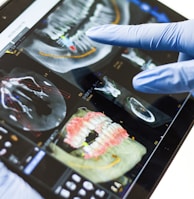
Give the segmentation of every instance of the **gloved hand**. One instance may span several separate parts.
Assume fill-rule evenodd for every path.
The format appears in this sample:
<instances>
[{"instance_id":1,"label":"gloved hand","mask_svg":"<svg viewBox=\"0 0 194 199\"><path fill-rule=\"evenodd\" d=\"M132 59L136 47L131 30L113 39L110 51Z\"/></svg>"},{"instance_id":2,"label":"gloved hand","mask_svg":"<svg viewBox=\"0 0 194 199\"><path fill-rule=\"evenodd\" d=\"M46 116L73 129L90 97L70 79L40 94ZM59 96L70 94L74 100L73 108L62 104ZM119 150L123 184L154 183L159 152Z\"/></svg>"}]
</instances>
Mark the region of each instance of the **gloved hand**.
<instances>
[{"instance_id":1,"label":"gloved hand","mask_svg":"<svg viewBox=\"0 0 194 199\"><path fill-rule=\"evenodd\" d=\"M135 89L143 92L154 93L175 93L190 92L194 95L194 27L194 20L187 20L182 22L172 23L151 24L131 25L104 25L91 28L86 33L89 37L95 41L107 44L137 48L140 48L150 50L168 50L180 52L179 55L179 59L177 63L172 63L168 64L141 72L133 78L133 85Z\"/></svg>"},{"instance_id":2,"label":"gloved hand","mask_svg":"<svg viewBox=\"0 0 194 199\"><path fill-rule=\"evenodd\" d=\"M18 176L6 168L2 162L0 162L0 198L3 199L42 199L42 196L41 196L34 190L22 179Z\"/></svg>"}]
</instances>

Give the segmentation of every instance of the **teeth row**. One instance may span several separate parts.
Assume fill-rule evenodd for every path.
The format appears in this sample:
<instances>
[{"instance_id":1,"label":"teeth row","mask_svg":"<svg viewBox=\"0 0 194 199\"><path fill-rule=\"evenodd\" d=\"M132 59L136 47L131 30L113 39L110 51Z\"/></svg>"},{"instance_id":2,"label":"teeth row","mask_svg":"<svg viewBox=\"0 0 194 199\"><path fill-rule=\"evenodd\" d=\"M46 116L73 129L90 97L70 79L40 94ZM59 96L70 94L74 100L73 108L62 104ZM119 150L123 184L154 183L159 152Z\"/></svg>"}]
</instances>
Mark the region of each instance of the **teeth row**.
<instances>
[{"instance_id":1,"label":"teeth row","mask_svg":"<svg viewBox=\"0 0 194 199\"><path fill-rule=\"evenodd\" d=\"M86 18L86 17L89 13L89 10L92 5L94 2L94 0L88 0L86 5L85 1L84 1L78 0L80 1L76 1L77 6L76 6L71 2L65 2L64 6L61 7L56 14L54 12L54 17L53 15L50 24L51 27L47 28L47 31L44 32L49 35L52 40L56 40L58 37L62 35L78 23L81 19ZM65 11L65 15L64 13Z\"/></svg>"},{"instance_id":2,"label":"teeth row","mask_svg":"<svg viewBox=\"0 0 194 199\"><path fill-rule=\"evenodd\" d=\"M96 117L92 118L87 122L85 122L79 131L80 132L77 132L76 136L72 136L67 133L66 137L64 141L67 143L68 143L73 147L77 148L82 146L83 142L87 141L86 140L86 138L90 133L90 132L95 130L98 134L99 133L103 130L101 130L104 126L104 130L106 125L107 127L109 123L110 124L112 120L109 118L105 116L104 117L100 116L101 117ZM99 127L100 129L97 128Z\"/></svg>"},{"instance_id":3,"label":"teeth row","mask_svg":"<svg viewBox=\"0 0 194 199\"><path fill-rule=\"evenodd\" d=\"M53 16L48 27L44 30L43 30L45 34L49 36L52 40L56 40L61 36L63 35L78 23L81 19L86 18L89 13L90 8L94 2L94 0L90 0L85 6L85 1L81 1L75 2L79 4L79 8L81 7L81 9L80 9L76 9L77 7L70 2L64 5L57 14ZM101 4L97 4L96 9L94 13L94 16L90 17L89 21L90 22L86 24L84 29L86 30L93 26L98 25L110 23L113 19L113 11L109 8ZM65 11L69 11L64 14L64 10ZM68 5L68 9L67 7L66 5ZM81 13L80 14L80 10L81 10ZM79 43L79 41L76 42ZM78 16L76 17L73 16Z\"/></svg>"},{"instance_id":4,"label":"teeth row","mask_svg":"<svg viewBox=\"0 0 194 199\"><path fill-rule=\"evenodd\" d=\"M73 2L69 0L64 2L63 6L60 7L57 14L59 14L58 15L54 15L54 17L52 17L58 21L59 19L59 15L62 17L60 17L63 21L65 18L65 20L75 24L80 20L80 16L81 18L85 18L89 12L87 11L89 11L91 7L94 2L94 0L89 0L86 2L82 0L78 0L74 1ZM64 17L64 13L65 11L65 15Z\"/></svg>"},{"instance_id":5,"label":"teeth row","mask_svg":"<svg viewBox=\"0 0 194 199\"><path fill-rule=\"evenodd\" d=\"M112 10L110 8L103 6L105 5L99 4L98 4L94 13L94 16L91 17L90 20L92 23L93 24L97 24L99 25L109 23L112 21L113 21L114 14Z\"/></svg>"},{"instance_id":6,"label":"teeth row","mask_svg":"<svg viewBox=\"0 0 194 199\"><path fill-rule=\"evenodd\" d=\"M71 40L75 45L75 46L83 52L88 50L88 48L90 49L93 45L91 41L85 34L83 31L77 31L77 32L72 38L71 36Z\"/></svg>"},{"instance_id":7,"label":"teeth row","mask_svg":"<svg viewBox=\"0 0 194 199\"><path fill-rule=\"evenodd\" d=\"M97 157L105 152L110 146L114 146L120 144L123 140L124 139L128 138L128 134L127 132L120 124L113 122L110 118L99 112L98 113L94 112L89 112L82 118L75 118L69 121L66 127L67 131L66 137L63 142L65 142L72 146L72 147L77 148L83 147L83 150L85 154L84 155L85 158L92 158ZM91 145L83 146L83 144L86 140L86 137L93 131L95 131L99 136L93 141ZM76 133L76 129L77 127L77 131Z\"/></svg>"},{"instance_id":8,"label":"teeth row","mask_svg":"<svg viewBox=\"0 0 194 199\"><path fill-rule=\"evenodd\" d=\"M103 130L102 134L99 135L92 144L84 147L84 152L86 153L85 157L87 158L92 157L96 157L104 153L110 146L115 146L113 145L118 144L126 137L128 136L121 134L119 134L119 133L122 128L119 124L115 123L112 123L108 125L108 129L107 127Z\"/></svg>"}]
</instances>

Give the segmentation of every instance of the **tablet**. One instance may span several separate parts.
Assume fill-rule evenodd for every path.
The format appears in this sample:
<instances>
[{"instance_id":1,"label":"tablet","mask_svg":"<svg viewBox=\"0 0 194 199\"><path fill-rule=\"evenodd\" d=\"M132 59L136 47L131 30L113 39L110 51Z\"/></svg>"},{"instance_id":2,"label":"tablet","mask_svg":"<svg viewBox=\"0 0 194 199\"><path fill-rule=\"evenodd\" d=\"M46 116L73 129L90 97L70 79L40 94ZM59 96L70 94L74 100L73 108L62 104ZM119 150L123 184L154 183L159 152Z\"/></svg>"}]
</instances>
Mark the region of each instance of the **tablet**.
<instances>
[{"instance_id":1,"label":"tablet","mask_svg":"<svg viewBox=\"0 0 194 199\"><path fill-rule=\"evenodd\" d=\"M179 21L187 19L160 3L147 0L86 0L51 0L46 3L40 0L21 2L21 10L12 13L12 5L17 2L13 0L2 6L0 11L5 21L1 24L0 43L0 66L1 80L0 93L1 97L0 110L0 157L7 166L21 176L46 198L104 198L108 199L131 198L147 198L151 194L174 155L186 136L193 119L191 109L193 102L188 93L168 95L150 94L141 93L134 90L131 83L134 76L141 71L150 69L166 63L177 62L177 52L148 51L132 48L125 48L96 43L88 38L85 33L90 28L97 25L112 23L119 24L163 23Z\"/></svg>"}]
</instances>

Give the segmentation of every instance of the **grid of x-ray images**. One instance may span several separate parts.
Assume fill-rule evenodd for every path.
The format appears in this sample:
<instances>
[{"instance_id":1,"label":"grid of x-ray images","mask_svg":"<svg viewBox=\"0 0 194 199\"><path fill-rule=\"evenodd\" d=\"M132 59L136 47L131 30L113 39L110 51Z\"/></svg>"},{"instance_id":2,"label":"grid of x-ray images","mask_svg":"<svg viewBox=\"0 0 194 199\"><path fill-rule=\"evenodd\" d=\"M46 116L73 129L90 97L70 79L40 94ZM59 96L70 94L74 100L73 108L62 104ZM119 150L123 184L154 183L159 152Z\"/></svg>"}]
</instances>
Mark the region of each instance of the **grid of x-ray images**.
<instances>
[{"instance_id":1,"label":"grid of x-ray images","mask_svg":"<svg viewBox=\"0 0 194 199\"><path fill-rule=\"evenodd\" d=\"M95 65L94 75L103 66L102 62L106 57L109 61L117 51L120 53L119 58L127 59L143 70L156 67L157 62L137 49L126 49L122 52L113 46L96 43L88 38L85 33L91 27L108 23L117 24L130 24L130 2L125 0L64 0L56 8L37 24L33 30L20 44L17 49L8 51L1 59L0 82L1 111L0 118L17 131L38 145L47 149L51 155L93 182L102 184L106 188L119 195L123 195L124 191L131 186L147 160L159 142L175 115L169 115L140 97L107 74L101 75L79 87L72 81L80 82L80 72L93 73L89 70ZM0 127L0 133L6 133L5 127ZM82 74L82 80L87 81ZM51 135L53 140L48 141ZM5 150L0 153L5 155Z\"/></svg>"}]
</instances>

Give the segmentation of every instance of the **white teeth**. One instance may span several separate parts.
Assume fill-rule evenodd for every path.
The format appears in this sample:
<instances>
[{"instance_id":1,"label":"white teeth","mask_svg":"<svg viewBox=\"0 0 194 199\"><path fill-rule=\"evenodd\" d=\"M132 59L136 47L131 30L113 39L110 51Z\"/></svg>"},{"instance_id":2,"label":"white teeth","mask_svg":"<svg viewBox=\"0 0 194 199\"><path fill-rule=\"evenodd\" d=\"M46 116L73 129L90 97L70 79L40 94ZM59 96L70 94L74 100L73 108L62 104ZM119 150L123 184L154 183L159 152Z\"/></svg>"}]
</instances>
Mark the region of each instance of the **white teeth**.
<instances>
[{"instance_id":1,"label":"white teeth","mask_svg":"<svg viewBox=\"0 0 194 199\"><path fill-rule=\"evenodd\" d=\"M98 142L101 141L102 144L102 141L107 139L107 136L103 133L101 133L99 137Z\"/></svg>"},{"instance_id":2,"label":"white teeth","mask_svg":"<svg viewBox=\"0 0 194 199\"><path fill-rule=\"evenodd\" d=\"M103 18L100 14L100 17L98 17L94 16L90 18L90 21L95 24L101 25L110 23L111 22L113 18L111 17L109 17L106 15L105 14Z\"/></svg>"},{"instance_id":3,"label":"white teeth","mask_svg":"<svg viewBox=\"0 0 194 199\"><path fill-rule=\"evenodd\" d=\"M97 26L101 24L97 21L99 20L95 20L94 17L90 17L89 22L85 27L86 29L87 30L95 26Z\"/></svg>"},{"instance_id":4,"label":"white teeth","mask_svg":"<svg viewBox=\"0 0 194 199\"><path fill-rule=\"evenodd\" d=\"M117 123L113 122L110 127L112 131L116 130L121 126Z\"/></svg>"},{"instance_id":5,"label":"white teeth","mask_svg":"<svg viewBox=\"0 0 194 199\"><path fill-rule=\"evenodd\" d=\"M91 113L86 114L85 117L81 118L74 118L77 119L72 121L71 129L72 128L73 132L75 132L75 129L78 125L77 121L78 123L83 126L78 127L77 131L78 131L76 135L71 135L67 133L66 137L64 141L65 142L69 144L74 148L78 148L82 147L85 154L84 153L85 158L92 158L97 157L105 152L110 146L114 146L118 144L124 139L128 137L128 136L127 132L125 135L125 131L120 124L114 122L108 117L101 113L89 112ZM99 135L94 139L96 140L90 140L91 144L89 145L85 145L86 139L90 133L96 133ZM115 137L115 135L118 135L118 138ZM121 133L121 136L119 136L119 133Z\"/></svg>"},{"instance_id":6,"label":"white teeth","mask_svg":"<svg viewBox=\"0 0 194 199\"><path fill-rule=\"evenodd\" d=\"M95 17L99 16L104 6L101 4L97 4L96 9L94 13L94 16L97 16Z\"/></svg>"},{"instance_id":7,"label":"white teeth","mask_svg":"<svg viewBox=\"0 0 194 199\"><path fill-rule=\"evenodd\" d=\"M102 144L102 140L101 136L100 136L96 138L95 141L96 143L101 144Z\"/></svg>"},{"instance_id":8,"label":"white teeth","mask_svg":"<svg viewBox=\"0 0 194 199\"><path fill-rule=\"evenodd\" d=\"M63 5L59 8L52 14L47 18L51 20L49 21L48 27L41 31L45 34L49 36L51 40L56 41L58 40L60 36L65 35L66 35L71 28L75 26L84 19L89 18L89 22L85 24L82 28L82 31L78 31L75 35L70 38L75 45L77 49L82 52L86 52L91 49L91 46L93 46L93 42L85 35L85 31L94 26L109 23L114 20L113 10L111 9L107 3L104 5L100 3L97 4L93 16L89 17L89 13L90 9L95 2L95 0L91 0L85 1L84 0L72 1L68 0L63 3ZM61 47L65 47L62 43Z\"/></svg>"},{"instance_id":9,"label":"white teeth","mask_svg":"<svg viewBox=\"0 0 194 199\"><path fill-rule=\"evenodd\" d=\"M82 47L82 42L78 41L80 40L75 40L74 43L77 48L82 52L84 52L85 51L83 45Z\"/></svg>"},{"instance_id":10,"label":"white teeth","mask_svg":"<svg viewBox=\"0 0 194 199\"><path fill-rule=\"evenodd\" d=\"M83 137L87 137L88 136L90 132L88 128L82 128L80 132L82 133L80 133Z\"/></svg>"},{"instance_id":11,"label":"white teeth","mask_svg":"<svg viewBox=\"0 0 194 199\"><path fill-rule=\"evenodd\" d=\"M99 117L96 117L92 119L91 118L91 123L92 123L97 126L98 125L102 124L103 122L103 128L106 124L107 125L111 123L111 121L108 117L104 116L105 117L101 116L97 116Z\"/></svg>"},{"instance_id":12,"label":"white teeth","mask_svg":"<svg viewBox=\"0 0 194 199\"><path fill-rule=\"evenodd\" d=\"M95 126L89 122L85 122L84 124L86 128L88 128L90 130L94 130L95 128Z\"/></svg>"},{"instance_id":13,"label":"white teeth","mask_svg":"<svg viewBox=\"0 0 194 199\"><path fill-rule=\"evenodd\" d=\"M104 133L104 134L106 137L106 139L108 139L112 138L112 136L110 131L106 130Z\"/></svg>"},{"instance_id":14,"label":"white teeth","mask_svg":"<svg viewBox=\"0 0 194 199\"><path fill-rule=\"evenodd\" d=\"M100 19L98 20L104 19L104 22L109 22L113 20L113 16L112 15L108 15L105 13L101 13L100 15Z\"/></svg>"},{"instance_id":15,"label":"white teeth","mask_svg":"<svg viewBox=\"0 0 194 199\"><path fill-rule=\"evenodd\" d=\"M90 146L86 146L83 148L84 152L89 153L90 153L91 149Z\"/></svg>"},{"instance_id":16,"label":"white teeth","mask_svg":"<svg viewBox=\"0 0 194 199\"><path fill-rule=\"evenodd\" d=\"M108 126L112 123L112 120L109 118L107 118L104 122L103 129L105 129L106 130Z\"/></svg>"},{"instance_id":17,"label":"white teeth","mask_svg":"<svg viewBox=\"0 0 194 199\"><path fill-rule=\"evenodd\" d=\"M88 47L86 46L84 41L82 40L77 39L79 40L75 41L79 44L79 48L81 46L84 52L88 50Z\"/></svg>"},{"instance_id":18,"label":"white teeth","mask_svg":"<svg viewBox=\"0 0 194 199\"><path fill-rule=\"evenodd\" d=\"M94 13L94 15L95 16L91 17L91 21L93 22L97 22L101 24L103 24L110 23L113 19L113 13L111 9L101 4L98 4L96 7L96 9Z\"/></svg>"},{"instance_id":19,"label":"white teeth","mask_svg":"<svg viewBox=\"0 0 194 199\"><path fill-rule=\"evenodd\" d=\"M94 141L96 142L94 142L89 146L93 146L91 147L96 149L100 146L98 142Z\"/></svg>"},{"instance_id":20,"label":"white teeth","mask_svg":"<svg viewBox=\"0 0 194 199\"><path fill-rule=\"evenodd\" d=\"M93 45L91 41L87 36L86 38L85 32L81 31L78 31L75 35L71 37L72 42L73 41L77 48L78 48L83 52L88 51L89 48L90 50L92 45L93 47Z\"/></svg>"},{"instance_id":21,"label":"white teeth","mask_svg":"<svg viewBox=\"0 0 194 199\"><path fill-rule=\"evenodd\" d=\"M76 136L73 141L72 143L74 147L78 148L81 147L83 142L85 142L85 137L77 136Z\"/></svg>"},{"instance_id":22,"label":"white teeth","mask_svg":"<svg viewBox=\"0 0 194 199\"><path fill-rule=\"evenodd\" d=\"M95 142L93 142L90 146L92 150L94 150L98 148L99 147L100 147L99 143Z\"/></svg>"},{"instance_id":23,"label":"white teeth","mask_svg":"<svg viewBox=\"0 0 194 199\"><path fill-rule=\"evenodd\" d=\"M93 44L91 40L85 35L85 34L84 32L83 41L84 39L87 43L89 47L93 46Z\"/></svg>"},{"instance_id":24,"label":"white teeth","mask_svg":"<svg viewBox=\"0 0 194 199\"><path fill-rule=\"evenodd\" d=\"M90 121L93 125L97 127L99 125L99 121L98 118L92 118Z\"/></svg>"},{"instance_id":25,"label":"white teeth","mask_svg":"<svg viewBox=\"0 0 194 199\"><path fill-rule=\"evenodd\" d=\"M112 9L109 9L111 8L107 6L103 6L101 9L100 14L105 13L107 15L114 15L114 13Z\"/></svg>"},{"instance_id":26,"label":"white teeth","mask_svg":"<svg viewBox=\"0 0 194 199\"><path fill-rule=\"evenodd\" d=\"M86 44L87 50L89 47L90 49L92 45L93 45L91 41L91 39L90 41L88 37L87 37L83 31L82 32L82 33L79 38L82 42L84 41L85 46Z\"/></svg>"},{"instance_id":27,"label":"white teeth","mask_svg":"<svg viewBox=\"0 0 194 199\"><path fill-rule=\"evenodd\" d=\"M78 148L82 146L80 143L72 142L74 143L72 143L74 148Z\"/></svg>"}]
</instances>

